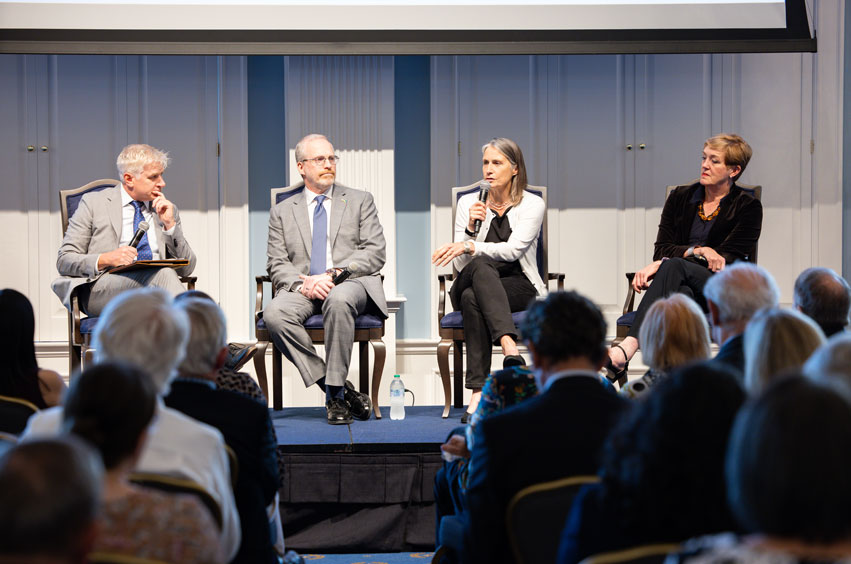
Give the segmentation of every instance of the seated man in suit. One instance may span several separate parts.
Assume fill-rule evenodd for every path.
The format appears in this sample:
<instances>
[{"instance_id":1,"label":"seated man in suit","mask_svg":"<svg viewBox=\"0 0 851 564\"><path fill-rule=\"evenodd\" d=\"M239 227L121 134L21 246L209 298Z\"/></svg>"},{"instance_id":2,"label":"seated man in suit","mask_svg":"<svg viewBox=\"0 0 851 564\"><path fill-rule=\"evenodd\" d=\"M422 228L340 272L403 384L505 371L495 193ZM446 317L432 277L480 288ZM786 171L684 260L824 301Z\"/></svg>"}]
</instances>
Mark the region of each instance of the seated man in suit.
<instances>
[{"instance_id":1,"label":"seated man in suit","mask_svg":"<svg viewBox=\"0 0 851 564\"><path fill-rule=\"evenodd\" d=\"M179 276L188 276L195 269L196 257L184 236L176 206L162 193L166 185L162 175L170 160L165 152L145 144L127 145L119 155L116 163L122 184L83 196L76 211L71 218L58 254L57 268L61 276L51 287L68 308L72 291L79 286L80 306L88 315L98 316L110 299L122 291L151 285L164 288L174 296L185 289L179 281ZM137 259L187 258L189 264L176 270L169 268L147 269L110 275L109 269L132 264ZM146 222L151 228L134 248L130 244L141 222Z\"/></svg>"},{"instance_id":2,"label":"seated man in suit","mask_svg":"<svg viewBox=\"0 0 851 564\"><path fill-rule=\"evenodd\" d=\"M386 260L385 241L372 195L366 192L335 184L337 157L329 140L322 135L312 134L302 139L295 147L296 166L304 181L289 196L271 209L267 253L267 269L277 295L265 309L263 316L275 344L297 368L306 386L316 384L325 391L328 424L349 424L355 418L366 420L370 417L371 403L367 395L356 392L347 379L354 337L354 323L356 316L369 310L387 317L387 307L379 272ZM322 312L325 331L325 360L318 355L303 325L310 316ZM344 269L351 271L349 278L337 286L331 280Z\"/></svg>"},{"instance_id":3,"label":"seated man in suit","mask_svg":"<svg viewBox=\"0 0 851 564\"><path fill-rule=\"evenodd\" d=\"M851 311L851 288L846 280L829 268L819 267L812 267L803 271L796 280L794 287L794 307L814 320L822 329L827 337L834 335L845 330L848 325Z\"/></svg>"},{"instance_id":4,"label":"seated man in suit","mask_svg":"<svg viewBox=\"0 0 851 564\"><path fill-rule=\"evenodd\" d=\"M278 485L277 442L268 410L265 406L237 392L217 389L216 380L227 355L225 317L218 305L208 299L182 294L175 301L176 307L186 313L189 319L190 333L185 356L178 368L178 377L171 383L171 390L164 400L167 406L218 429L237 456L238 468L235 498L242 529L242 544L233 563L260 564L277 564L277 555L273 546L266 509L274 500Z\"/></svg>"},{"instance_id":5,"label":"seated man in suit","mask_svg":"<svg viewBox=\"0 0 851 564\"><path fill-rule=\"evenodd\" d=\"M749 321L761 309L778 307L780 292L772 275L762 267L751 263L735 263L709 278L704 289L704 296L708 305L712 338L721 347L716 355L709 363L722 363L737 370L741 383L744 378L744 365L743 334Z\"/></svg>"},{"instance_id":6,"label":"seated man in suit","mask_svg":"<svg viewBox=\"0 0 851 564\"><path fill-rule=\"evenodd\" d=\"M34 564L50 562L56 564L84 564L97 536L97 519L100 505L103 468L99 455L81 439L71 436L29 442L18 444L0 459L0 532L0 564Z\"/></svg>"},{"instance_id":7,"label":"seated man in suit","mask_svg":"<svg viewBox=\"0 0 851 564\"><path fill-rule=\"evenodd\" d=\"M152 378L161 397L167 394L176 369L184 356L189 335L189 323L185 312L174 307L171 297L160 288L143 288L122 293L110 302L100 316L93 337L96 361L126 361L144 369ZM138 471L177 476L194 481L208 491L220 506L223 518L222 545L228 560L235 556L240 545L240 523L231 483L229 463L222 434L216 429L165 405L160 401L157 406L155 422L150 425L148 439L136 468ZM35 413L30 419L23 437L32 437L56 434L61 430L63 411L60 406Z\"/></svg>"},{"instance_id":8,"label":"seated man in suit","mask_svg":"<svg viewBox=\"0 0 851 564\"><path fill-rule=\"evenodd\" d=\"M467 484L467 509L465 533L465 562L506 563L514 561L507 539L505 516L509 501L520 490L530 485L576 475L593 475L597 472L600 447L619 416L629 404L601 381L598 373L606 359L606 323L600 311L591 301L575 292L557 292L533 303L528 310L521 330L535 366L538 395L481 421L475 431Z\"/></svg>"}]
</instances>

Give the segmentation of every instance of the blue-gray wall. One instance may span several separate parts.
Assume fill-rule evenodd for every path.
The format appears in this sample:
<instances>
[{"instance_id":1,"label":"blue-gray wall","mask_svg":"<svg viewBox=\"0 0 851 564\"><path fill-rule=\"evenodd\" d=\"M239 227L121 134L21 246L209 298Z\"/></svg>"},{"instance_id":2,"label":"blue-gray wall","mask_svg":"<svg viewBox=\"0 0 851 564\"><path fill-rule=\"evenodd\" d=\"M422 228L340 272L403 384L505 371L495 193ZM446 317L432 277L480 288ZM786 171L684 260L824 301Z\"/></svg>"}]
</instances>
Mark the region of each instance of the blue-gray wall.
<instances>
[{"instance_id":1,"label":"blue-gray wall","mask_svg":"<svg viewBox=\"0 0 851 564\"><path fill-rule=\"evenodd\" d=\"M402 339L428 338L430 334L430 278L431 272L428 260L430 253L430 96L429 56L396 56L395 61L395 147L394 156L395 178L397 288L407 299L397 316L397 336Z\"/></svg>"},{"instance_id":2,"label":"blue-gray wall","mask_svg":"<svg viewBox=\"0 0 851 564\"><path fill-rule=\"evenodd\" d=\"M408 298L397 318L397 338L429 338L430 302L429 298L430 186L430 109L429 56L395 57L395 145L394 149L397 253L397 290ZM248 116L250 271L255 275L265 273L266 242L268 226L269 188L286 184L288 176L288 149L285 142L284 58L280 56L249 56L248 61ZM249 293L253 304L254 287L252 282Z\"/></svg>"},{"instance_id":3,"label":"blue-gray wall","mask_svg":"<svg viewBox=\"0 0 851 564\"><path fill-rule=\"evenodd\" d=\"M249 56L248 61L248 127L249 201L249 263L252 276L266 273L266 243L270 202L270 188L286 185L288 176L288 153L285 141L285 117L284 58L280 56ZM250 303L254 303L255 287L252 279L249 289ZM266 295L270 292L267 286Z\"/></svg>"}]
</instances>

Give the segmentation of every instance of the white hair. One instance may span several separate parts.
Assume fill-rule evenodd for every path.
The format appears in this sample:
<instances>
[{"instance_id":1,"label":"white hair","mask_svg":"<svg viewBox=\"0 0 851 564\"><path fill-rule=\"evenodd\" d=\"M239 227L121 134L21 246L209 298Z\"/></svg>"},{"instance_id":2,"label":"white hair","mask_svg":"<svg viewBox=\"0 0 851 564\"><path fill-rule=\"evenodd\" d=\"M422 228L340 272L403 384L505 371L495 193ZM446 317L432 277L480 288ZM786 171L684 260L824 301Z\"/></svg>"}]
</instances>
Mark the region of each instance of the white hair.
<instances>
[{"instance_id":1,"label":"white hair","mask_svg":"<svg viewBox=\"0 0 851 564\"><path fill-rule=\"evenodd\" d=\"M796 310L772 308L759 311L747 325L743 338L745 388L751 393L759 393L786 371L799 370L814 352L825 343L825 337L820 327L810 318Z\"/></svg>"},{"instance_id":2,"label":"white hair","mask_svg":"<svg viewBox=\"0 0 851 564\"><path fill-rule=\"evenodd\" d=\"M816 381L822 382L840 380L844 382L847 386L851 387L851 334L842 332L834 335L822 346L813 353L804 365L803 370L806 376Z\"/></svg>"},{"instance_id":3,"label":"white hair","mask_svg":"<svg viewBox=\"0 0 851 564\"><path fill-rule=\"evenodd\" d=\"M309 134L304 137L297 143L295 147L294 152L296 163L301 162L305 157L304 153L305 145L311 141L319 139L324 139L330 143L327 137L321 134L312 133L314 134Z\"/></svg>"},{"instance_id":4,"label":"white hair","mask_svg":"<svg viewBox=\"0 0 851 564\"><path fill-rule=\"evenodd\" d=\"M170 161L168 153L146 144L133 144L125 146L117 158L116 163L119 174L122 178L125 173L129 173L136 176L142 173L145 166L152 164L157 164L162 166L163 170L167 167Z\"/></svg>"},{"instance_id":5,"label":"white hair","mask_svg":"<svg viewBox=\"0 0 851 564\"><path fill-rule=\"evenodd\" d=\"M100 315L93 334L93 343L98 361L125 361L136 365L148 373L154 381L160 396L166 396L177 367L183 359L189 334L189 320L184 312L174 307L171 297L164 289L149 287L124 292L112 299Z\"/></svg>"},{"instance_id":6,"label":"white hair","mask_svg":"<svg viewBox=\"0 0 851 564\"><path fill-rule=\"evenodd\" d=\"M178 369L179 373L184 375L195 376L207 375L217 369L217 359L222 349L227 346L226 335L227 330L225 317L220 307L209 299L198 297L190 297L177 300L176 308L185 312L189 319L190 331L189 339L186 348L186 354Z\"/></svg>"},{"instance_id":7,"label":"white hair","mask_svg":"<svg viewBox=\"0 0 851 564\"><path fill-rule=\"evenodd\" d=\"M704 286L703 293L704 297L714 303L719 311L720 323L724 324L750 320L759 311L766 308L775 308L779 305L780 291L772 275L765 269L755 264L744 262L736 262L710 277Z\"/></svg>"}]
</instances>

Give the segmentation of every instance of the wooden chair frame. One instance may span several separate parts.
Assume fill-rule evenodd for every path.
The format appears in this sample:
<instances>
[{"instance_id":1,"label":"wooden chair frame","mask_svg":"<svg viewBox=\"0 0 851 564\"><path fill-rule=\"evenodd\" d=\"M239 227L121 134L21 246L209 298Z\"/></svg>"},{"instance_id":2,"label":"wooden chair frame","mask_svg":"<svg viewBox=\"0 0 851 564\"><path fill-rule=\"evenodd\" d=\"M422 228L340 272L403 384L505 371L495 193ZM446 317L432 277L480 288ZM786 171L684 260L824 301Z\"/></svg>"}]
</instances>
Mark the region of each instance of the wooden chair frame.
<instances>
[{"instance_id":1,"label":"wooden chair frame","mask_svg":"<svg viewBox=\"0 0 851 564\"><path fill-rule=\"evenodd\" d=\"M386 347L383 341L385 330L385 324L383 320L380 328L355 329L354 342L358 344L359 356L359 392L369 393L372 401L372 410L377 420L382 418L378 398L378 394L386 358ZM264 284L272 284L269 275L255 276L256 288L254 319L255 333L257 341L257 352L254 357L254 364L259 384L264 394L269 398L265 355L268 346L272 342L273 404L274 411L283 409L283 377L282 354L272 341L268 329L261 329L258 325L262 315L264 296ZM273 188L270 194L270 207L277 205L279 195L296 189L299 185L285 187ZM313 344L324 345L325 338L324 329L314 329L308 328L307 332ZM369 362L369 347L371 343L375 357L373 366L372 385L370 393ZM272 286L272 299L277 295L277 290Z\"/></svg>"},{"instance_id":2,"label":"wooden chair frame","mask_svg":"<svg viewBox=\"0 0 851 564\"><path fill-rule=\"evenodd\" d=\"M579 475L531 485L521 490L514 495L507 506L505 520L509 541L516 563L521 564L525 563L515 532L515 524L514 513L518 506L530 497L555 492L559 490L572 489L578 491L583 485L598 483L600 478L594 475ZM565 513L569 512L570 508L565 506Z\"/></svg>"},{"instance_id":3,"label":"wooden chair frame","mask_svg":"<svg viewBox=\"0 0 851 564\"><path fill-rule=\"evenodd\" d=\"M449 366L449 350L453 348L453 364L455 408L463 408L463 384L464 370L463 366L464 330L456 328L441 328L440 323L446 313L448 287L446 283L454 281L458 274L453 265L453 272L449 274L438 274L438 308L437 317L440 340L437 346L437 360L444 391L444 409L441 417L448 418L452 395ZM548 245L547 214L545 211L539 241L542 248L542 272L542 278L545 284L555 280L560 291L564 289L565 274L561 273L549 273L548 268ZM463 195L477 188L479 183L452 188L452 215L453 241L455 220L458 199ZM528 185L526 190L540 195L547 204L547 187Z\"/></svg>"},{"instance_id":4,"label":"wooden chair frame","mask_svg":"<svg viewBox=\"0 0 851 564\"><path fill-rule=\"evenodd\" d=\"M69 365L69 376L73 375L83 367L84 363L91 361L91 333L81 333L81 323L86 317L80 310L78 291L79 287L72 291L68 319L69 336L68 341ZM88 183L78 188L63 190L59 191L61 217L63 238L67 230L70 220L68 208L68 198L87 193L96 189L105 189L120 184L120 180L112 179L100 179ZM180 277L182 283L187 284L187 288L191 290L195 288L196 276Z\"/></svg>"}]
</instances>

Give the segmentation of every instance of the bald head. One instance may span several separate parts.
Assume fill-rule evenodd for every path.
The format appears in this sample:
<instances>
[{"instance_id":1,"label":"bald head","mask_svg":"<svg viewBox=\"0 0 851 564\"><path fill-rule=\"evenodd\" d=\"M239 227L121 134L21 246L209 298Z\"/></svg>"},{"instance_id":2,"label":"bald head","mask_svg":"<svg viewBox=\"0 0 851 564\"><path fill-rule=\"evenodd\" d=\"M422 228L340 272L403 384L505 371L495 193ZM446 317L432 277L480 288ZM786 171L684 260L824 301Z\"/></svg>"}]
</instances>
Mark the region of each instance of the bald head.
<instances>
[{"instance_id":1,"label":"bald head","mask_svg":"<svg viewBox=\"0 0 851 564\"><path fill-rule=\"evenodd\" d=\"M851 288L847 282L830 268L814 267L805 270L798 276L794 288L794 304L796 308L816 322L828 336L835 334L843 330L848 324L851 305Z\"/></svg>"}]
</instances>

